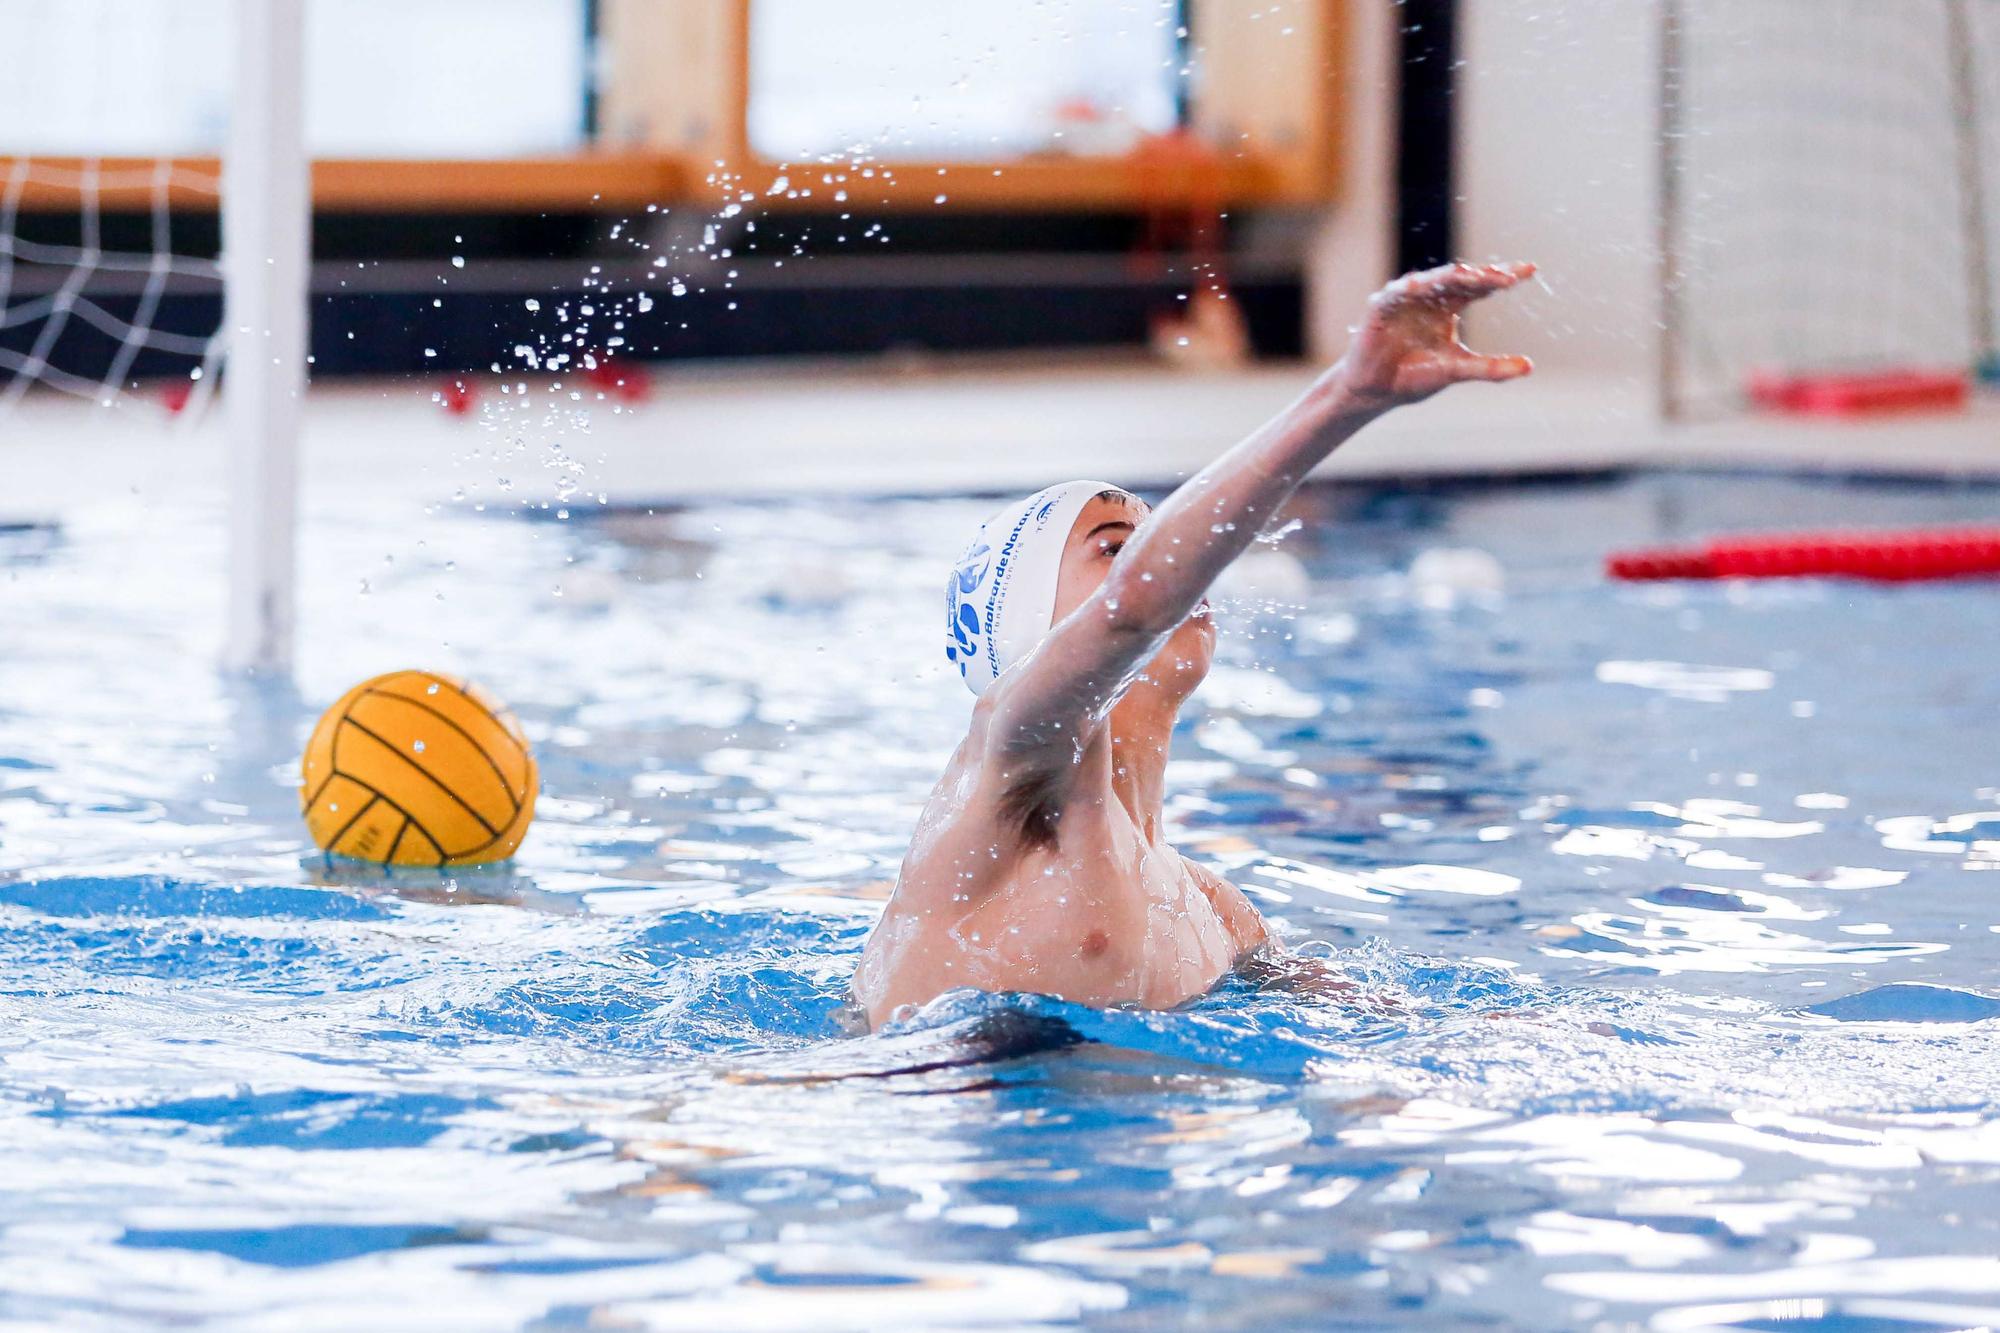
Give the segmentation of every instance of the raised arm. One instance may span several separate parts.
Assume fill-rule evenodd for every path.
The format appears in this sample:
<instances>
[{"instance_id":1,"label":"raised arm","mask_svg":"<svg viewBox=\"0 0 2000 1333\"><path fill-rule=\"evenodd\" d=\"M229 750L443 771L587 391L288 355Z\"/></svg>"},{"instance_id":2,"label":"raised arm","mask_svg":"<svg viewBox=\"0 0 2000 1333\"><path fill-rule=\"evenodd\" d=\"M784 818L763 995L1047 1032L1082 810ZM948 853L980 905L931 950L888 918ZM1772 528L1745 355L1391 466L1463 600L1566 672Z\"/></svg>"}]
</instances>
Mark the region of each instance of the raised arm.
<instances>
[{"instance_id":1,"label":"raised arm","mask_svg":"<svg viewBox=\"0 0 2000 1333\"><path fill-rule=\"evenodd\" d=\"M1195 608L1214 579L1262 530L1314 466L1368 423L1397 406L1418 402L1454 383L1511 380L1531 372L1527 357L1476 355L1459 338L1459 315L1471 303L1532 276L1533 264L1457 265L1403 276L1376 294L1346 353L1291 405L1176 490L1137 530L1097 589L999 684L987 730L988 743L1019 757L1043 750L1066 765L1085 728L1104 714L1130 677Z\"/></svg>"}]
</instances>

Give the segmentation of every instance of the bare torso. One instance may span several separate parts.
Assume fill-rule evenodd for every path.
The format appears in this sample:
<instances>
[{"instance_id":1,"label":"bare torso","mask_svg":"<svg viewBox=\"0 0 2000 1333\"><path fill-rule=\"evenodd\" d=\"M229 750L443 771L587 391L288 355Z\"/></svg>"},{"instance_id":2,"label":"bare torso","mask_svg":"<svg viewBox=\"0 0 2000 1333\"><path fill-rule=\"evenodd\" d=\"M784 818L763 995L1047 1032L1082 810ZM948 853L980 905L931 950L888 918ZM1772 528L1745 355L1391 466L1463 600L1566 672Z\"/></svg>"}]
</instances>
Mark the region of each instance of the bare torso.
<instances>
[{"instance_id":1,"label":"bare torso","mask_svg":"<svg viewBox=\"0 0 2000 1333\"><path fill-rule=\"evenodd\" d=\"M1064 542L1045 633L1023 654L971 685L980 697L967 735L925 808L885 915L868 942L854 983L872 1024L956 988L1041 992L1084 1003L1170 1007L1202 993L1266 938L1264 923L1239 890L1182 857L1163 841L1164 774L1175 718L1212 659L1215 632L1202 599L1207 587L1274 517L1302 479L1337 446L1382 413L1466 381L1505 381L1529 373L1527 358L1480 356L1459 341L1459 315L1468 305L1533 276L1532 264L1448 266L1401 278L1376 295L1346 354L1291 405L1176 490L1155 512L1116 487L1096 494L1075 514ZM959 635L963 616L988 635L998 584L986 601L986 622L970 604L953 613L953 659L970 642ZM956 572L977 582L997 567L990 561Z\"/></svg>"},{"instance_id":2,"label":"bare torso","mask_svg":"<svg viewBox=\"0 0 2000 1333\"><path fill-rule=\"evenodd\" d=\"M1111 741L1102 735L1079 760L1083 771L1061 812L1053 846L1024 839L994 814L1006 804L981 791L983 772L966 754L979 752L972 738L961 748L929 801L903 866L894 897L870 939L855 980L856 997L876 1026L905 1005L920 1005L953 988L1038 992L1093 1005L1124 1003L1168 1008L1205 992L1264 937L1261 921L1235 888L1182 856L1137 818L1112 781Z\"/></svg>"}]
</instances>

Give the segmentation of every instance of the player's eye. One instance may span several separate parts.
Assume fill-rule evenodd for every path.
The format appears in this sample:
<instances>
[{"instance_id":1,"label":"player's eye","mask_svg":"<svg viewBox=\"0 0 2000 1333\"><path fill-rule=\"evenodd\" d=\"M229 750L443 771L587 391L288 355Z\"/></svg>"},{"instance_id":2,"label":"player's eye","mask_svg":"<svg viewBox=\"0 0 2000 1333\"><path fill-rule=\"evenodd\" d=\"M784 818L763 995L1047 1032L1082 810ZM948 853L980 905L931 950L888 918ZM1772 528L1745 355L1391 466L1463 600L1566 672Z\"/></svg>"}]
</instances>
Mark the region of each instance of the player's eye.
<instances>
[{"instance_id":1,"label":"player's eye","mask_svg":"<svg viewBox=\"0 0 2000 1333\"><path fill-rule=\"evenodd\" d=\"M1123 549L1124 543L1123 539L1107 539L1102 545L1103 553L1108 557L1114 557Z\"/></svg>"}]
</instances>

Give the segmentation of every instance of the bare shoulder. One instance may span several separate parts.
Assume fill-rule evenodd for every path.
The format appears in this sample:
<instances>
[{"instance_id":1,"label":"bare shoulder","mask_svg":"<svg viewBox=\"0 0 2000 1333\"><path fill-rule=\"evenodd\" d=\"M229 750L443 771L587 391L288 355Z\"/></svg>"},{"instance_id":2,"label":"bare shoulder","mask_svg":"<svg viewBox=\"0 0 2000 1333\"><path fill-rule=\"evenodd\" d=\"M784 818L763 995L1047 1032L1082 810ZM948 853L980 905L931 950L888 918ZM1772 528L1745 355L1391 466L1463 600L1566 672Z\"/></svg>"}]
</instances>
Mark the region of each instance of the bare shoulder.
<instances>
[{"instance_id":1,"label":"bare shoulder","mask_svg":"<svg viewBox=\"0 0 2000 1333\"><path fill-rule=\"evenodd\" d=\"M1264 944L1269 938L1268 930L1260 915L1241 890L1213 871L1182 854L1181 861L1231 934L1239 950L1247 952Z\"/></svg>"},{"instance_id":2,"label":"bare shoulder","mask_svg":"<svg viewBox=\"0 0 2000 1333\"><path fill-rule=\"evenodd\" d=\"M920 902L938 891L974 905L984 893L1009 881L1024 858L1054 852L1067 841L1092 841L1092 802L1077 800L1080 791L1109 793L1109 740L1101 737L1074 749L1062 781L1053 777L1039 754L1021 754L996 741L992 731L996 694L1004 694L1010 682L1004 677L976 704L968 729L925 805L904 861L897 895Z\"/></svg>"},{"instance_id":3,"label":"bare shoulder","mask_svg":"<svg viewBox=\"0 0 2000 1333\"><path fill-rule=\"evenodd\" d=\"M1009 874L1020 850L1000 819L983 737L982 717L977 717L930 793L911 838L898 879L896 894L906 906L920 904L940 893L956 898L969 893L976 896Z\"/></svg>"},{"instance_id":4,"label":"bare shoulder","mask_svg":"<svg viewBox=\"0 0 2000 1333\"><path fill-rule=\"evenodd\" d=\"M1023 726L1017 718L995 731L995 718L1019 684L1004 675L980 702L953 766L963 773L965 792L1002 852L1028 853L1054 851L1063 840L1064 823L1092 806L1101 804L1110 787L1111 750L1107 720L1101 718L1078 723L1055 719L1040 727Z\"/></svg>"},{"instance_id":5,"label":"bare shoulder","mask_svg":"<svg viewBox=\"0 0 2000 1333\"><path fill-rule=\"evenodd\" d=\"M1182 854L1181 859L1183 865L1201 888L1212 900L1220 896L1242 897L1241 892L1231 882L1207 867Z\"/></svg>"}]
</instances>

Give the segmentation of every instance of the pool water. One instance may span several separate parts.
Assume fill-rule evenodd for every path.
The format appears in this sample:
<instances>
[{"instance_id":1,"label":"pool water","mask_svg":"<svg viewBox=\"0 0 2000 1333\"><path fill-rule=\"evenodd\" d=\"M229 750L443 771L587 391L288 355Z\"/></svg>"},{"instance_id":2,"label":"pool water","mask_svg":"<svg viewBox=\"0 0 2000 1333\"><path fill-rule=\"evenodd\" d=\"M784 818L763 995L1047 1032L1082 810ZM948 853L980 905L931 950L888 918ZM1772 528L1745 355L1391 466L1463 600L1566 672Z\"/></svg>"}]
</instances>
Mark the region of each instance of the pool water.
<instances>
[{"instance_id":1,"label":"pool water","mask_svg":"<svg viewBox=\"0 0 2000 1333\"><path fill-rule=\"evenodd\" d=\"M1962 485L1679 473L1305 493L1296 530L1253 553L1221 597L1221 661L1178 736L1169 807L1180 845L1245 887L1289 942L1363 983L1358 1002L1236 980L1176 1013L1095 1012L1043 998L952 995L881 1035L853 1037L842 1019L848 976L970 702L941 654L936 582L988 499L862 500L519 512L472 496L419 515L349 490L319 497L304 532L304 646L297 690L227 684L212 669L221 524L213 508L112 498L53 532L0 532L0 1312L19 1324L484 1328L1337 1327L1947 1329L2000 1319L2000 584L1606 584L1607 549L1749 528L1991 522L2000 490ZM318 710L361 676L405 665L469 673L515 705L544 764L538 820L510 866L447 875L328 864L296 819L296 754Z\"/></svg>"}]
</instances>

